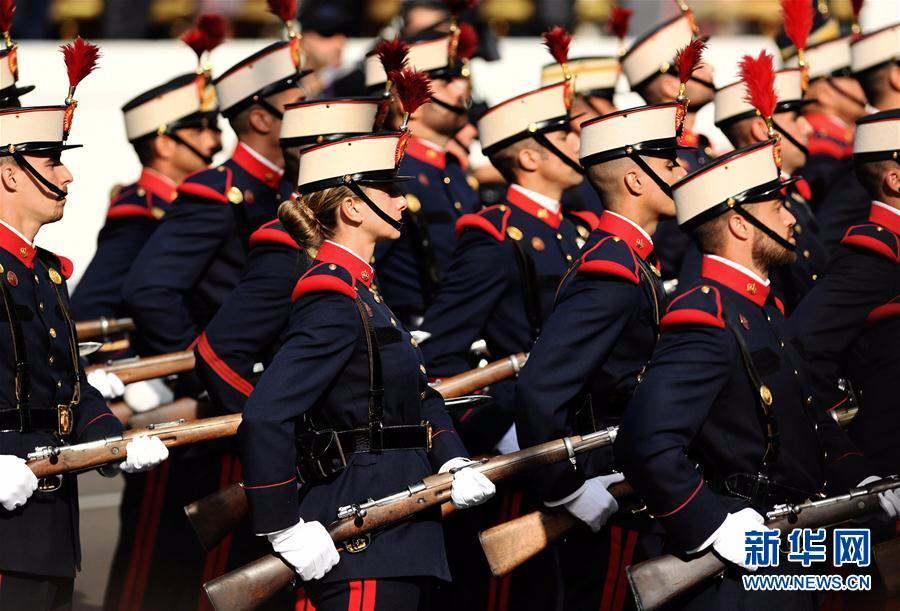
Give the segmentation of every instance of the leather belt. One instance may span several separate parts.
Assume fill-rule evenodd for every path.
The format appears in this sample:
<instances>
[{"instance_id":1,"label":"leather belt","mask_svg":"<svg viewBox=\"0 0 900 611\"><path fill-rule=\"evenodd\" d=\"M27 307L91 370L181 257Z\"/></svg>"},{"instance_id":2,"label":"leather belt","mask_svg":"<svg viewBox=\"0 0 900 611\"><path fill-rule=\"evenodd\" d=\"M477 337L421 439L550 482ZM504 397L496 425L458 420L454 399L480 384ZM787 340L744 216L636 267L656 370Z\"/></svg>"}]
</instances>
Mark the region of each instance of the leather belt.
<instances>
[{"instance_id":1,"label":"leather belt","mask_svg":"<svg viewBox=\"0 0 900 611\"><path fill-rule=\"evenodd\" d=\"M12 409L0 410L0 432L18 432L22 433L35 432L48 432L64 437L70 435L73 424L73 414L70 406L61 404L54 408L45 408L29 407L29 415L30 425L26 427L22 411L18 409Z\"/></svg>"}]
</instances>

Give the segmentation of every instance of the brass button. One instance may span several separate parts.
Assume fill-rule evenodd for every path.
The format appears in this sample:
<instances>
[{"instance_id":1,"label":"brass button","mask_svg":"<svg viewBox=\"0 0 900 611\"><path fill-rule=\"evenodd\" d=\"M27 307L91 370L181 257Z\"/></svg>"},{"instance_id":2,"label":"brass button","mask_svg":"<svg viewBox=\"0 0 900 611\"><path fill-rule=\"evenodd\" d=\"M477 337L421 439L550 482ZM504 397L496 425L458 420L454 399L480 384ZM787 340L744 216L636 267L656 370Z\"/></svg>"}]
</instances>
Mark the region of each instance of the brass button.
<instances>
[{"instance_id":1,"label":"brass button","mask_svg":"<svg viewBox=\"0 0 900 611\"><path fill-rule=\"evenodd\" d=\"M374 295L374 299L376 303L381 303L382 301L382 300L378 294Z\"/></svg>"},{"instance_id":2,"label":"brass button","mask_svg":"<svg viewBox=\"0 0 900 611\"><path fill-rule=\"evenodd\" d=\"M423 400L426 398L427 394L427 393L423 391L423 392L420 393L420 399Z\"/></svg>"},{"instance_id":3,"label":"brass button","mask_svg":"<svg viewBox=\"0 0 900 611\"><path fill-rule=\"evenodd\" d=\"M146 191L142 188L138 188L136 192L137 196L139 197L143 197L146 195Z\"/></svg>"},{"instance_id":4,"label":"brass button","mask_svg":"<svg viewBox=\"0 0 900 611\"><path fill-rule=\"evenodd\" d=\"M706 285L705 285L701 287L701 292L704 294L708 294L710 291L710 287Z\"/></svg>"},{"instance_id":5,"label":"brass button","mask_svg":"<svg viewBox=\"0 0 900 611\"><path fill-rule=\"evenodd\" d=\"M337 267L334 263L328 265L328 269L332 271L336 270L337 268Z\"/></svg>"},{"instance_id":6,"label":"brass button","mask_svg":"<svg viewBox=\"0 0 900 611\"><path fill-rule=\"evenodd\" d=\"M425 366L420 364L420 369L421 373L426 374L426 371Z\"/></svg>"},{"instance_id":7,"label":"brass button","mask_svg":"<svg viewBox=\"0 0 900 611\"><path fill-rule=\"evenodd\" d=\"M803 253L804 258L809 258L810 256L810 252L808 249L804 249L802 255Z\"/></svg>"},{"instance_id":8,"label":"brass button","mask_svg":"<svg viewBox=\"0 0 900 611\"><path fill-rule=\"evenodd\" d=\"M794 375L800 376L799 375L799 374L798 370L794 369L796 370L793 370Z\"/></svg>"},{"instance_id":9,"label":"brass button","mask_svg":"<svg viewBox=\"0 0 900 611\"><path fill-rule=\"evenodd\" d=\"M49 334L52 338L56 338L57 337L57 333L55 329L56 328L51 327L49 330Z\"/></svg>"},{"instance_id":10,"label":"brass button","mask_svg":"<svg viewBox=\"0 0 900 611\"><path fill-rule=\"evenodd\" d=\"M445 176L443 179L444 184L450 184L451 180L450 177Z\"/></svg>"},{"instance_id":11,"label":"brass button","mask_svg":"<svg viewBox=\"0 0 900 611\"><path fill-rule=\"evenodd\" d=\"M33 281L34 279L35 284L39 284L39 278L36 273L35 275L34 273L33 277Z\"/></svg>"},{"instance_id":12,"label":"brass button","mask_svg":"<svg viewBox=\"0 0 900 611\"><path fill-rule=\"evenodd\" d=\"M62 387L62 383L61 381L57 381L56 384L56 388L59 389Z\"/></svg>"},{"instance_id":13,"label":"brass button","mask_svg":"<svg viewBox=\"0 0 900 611\"><path fill-rule=\"evenodd\" d=\"M38 306L39 311L43 312L45 309L44 303L39 301Z\"/></svg>"},{"instance_id":14,"label":"brass button","mask_svg":"<svg viewBox=\"0 0 900 611\"><path fill-rule=\"evenodd\" d=\"M563 238L562 234L560 233L556 233L556 236L555 236L557 240L562 240Z\"/></svg>"},{"instance_id":15,"label":"brass button","mask_svg":"<svg viewBox=\"0 0 900 611\"><path fill-rule=\"evenodd\" d=\"M397 324L395 319L392 316L390 319L391 324L396 327Z\"/></svg>"},{"instance_id":16,"label":"brass button","mask_svg":"<svg viewBox=\"0 0 900 611\"><path fill-rule=\"evenodd\" d=\"M48 359L49 364L52 365L55 363L55 358L52 354Z\"/></svg>"},{"instance_id":17,"label":"brass button","mask_svg":"<svg viewBox=\"0 0 900 611\"><path fill-rule=\"evenodd\" d=\"M456 210L460 210L462 207L462 206L461 202L457 201L453 203L453 205Z\"/></svg>"},{"instance_id":18,"label":"brass button","mask_svg":"<svg viewBox=\"0 0 900 611\"><path fill-rule=\"evenodd\" d=\"M817 281L817 274L813 274L811 278L815 281L816 279Z\"/></svg>"},{"instance_id":19,"label":"brass button","mask_svg":"<svg viewBox=\"0 0 900 611\"><path fill-rule=\"evenodd\" d=\"M572 255L567 254L565 258L566 258L567 261L572 261L573 259Z\"/></svg>"},{"instance_id":20,"label":"brass button","mask_svg":"<svg viewBox=\"0 0 900 611\"><path fill-rule=\"evenodd\" d=\"M410 340L411 345L414 347L418 347L418 343L414 337L411 337Z\"/></svg>"},{"instance_id":21,"label":"brass button","mask_svg":"<svg viewBox=\"0 0 900 611\"><path fill-rule=\"evenodd\" d=\"M813 400L812 396L808 396L806 399L806 405L811 407Z\"/></svg>"}]
</instances>

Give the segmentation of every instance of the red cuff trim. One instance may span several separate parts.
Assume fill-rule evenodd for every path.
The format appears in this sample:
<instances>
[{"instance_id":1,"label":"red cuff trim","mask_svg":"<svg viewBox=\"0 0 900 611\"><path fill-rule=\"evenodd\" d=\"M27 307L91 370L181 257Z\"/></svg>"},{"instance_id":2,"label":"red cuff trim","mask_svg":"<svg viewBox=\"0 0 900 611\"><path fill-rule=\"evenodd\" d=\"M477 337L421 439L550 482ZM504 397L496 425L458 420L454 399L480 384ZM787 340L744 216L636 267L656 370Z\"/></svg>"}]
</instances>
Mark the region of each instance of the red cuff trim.
<instances>
[{"instance_id":1,"label":"red cuff trim","mask_svg":"<svg viewBox=\"0 0 900 611\"><path fill-rule=\"evenodd\" d=\"M324 275L302 277L297 283L292 293L292 301L296 301L302 296L309 293L325 291L336 292L346 295L352 299L356 299L356 293L355 289L339 278L334 276Z\"/></svg>"},{"instance_id":2,"label":"red cuff trim","mask_svg":"<svg viewBox=\"0 0 900 611\"><path fill-rule=\"evenodd\" d=\"M249 396L255 386L235 371L222 359L216 354L204 332L200 337L197 343L197 349L201 357L213 370L220 378L233 388L245 396Z\"/></svg>"},{"instance_id":3,"label":"red cuff trim","mask_svg":"<svg viewBox=\"0 0 900 611\"><path fill-rule=\"evenodd\" d=\"M725 324L723 320L709 313L702 310L686 309L679 309L665 314L660 323L661 330L666 330L677 326L686 325L703 325L712 326L718 328L724 328Z\"/></svg>"},{"instance_id":4,"label":"red cuff trim","mask_svg":"<svg viewBox=\"0 0 900 611\"><path fill-rule=\"evenodd\" d=\"M588 210L578 210L569 212L571 215L580 219L586 223L591 231L592 231L598 227L600 223L600 219L598 215Z\"/></svg>"},{"instance_id":5,"label":"red cuff trim","mask_svg":"<svg viewBox=\"0 0 900 611\"><path fill-rule=\"evenodd\" d=\"M242 484L242 486L245 490L249 490L271 488L289 484L296 481L296 476L295 476L281 482L269 484L253 485Z\"/></svg>"},{"instance_id":6,"label":"red cuff trim","mask_svg":"<svg viewBox=\"0 0 900 611\"><path fill-rule=\"evenodd\" d=\"M878 307L872 310L867 317L867 323L877 323L891 318L900 317L900 303L892 302Z\"/></svg>"},{"instance_id":7,"label":"red cuff trim","mask_svg":"<svg viewBox=\"0 0 900 611\"><path fill-rule=\"evenodd\" d=\"M850 233L854 228L850 228L841 243L847 245L851 245L860 247L869 250L886 257L890 260L896 262L900 262L900 258L897 253L892 250L888 245L878 239L863 235L857 234L851 235Z\"/></svg>"},{"instance_id":8,"label":"red cuff trim","mask_svg":"<svg viewBox=\"0 0 900 611\"><path fill-rule=\"evenodd\" d=\"M249 240L249 244L251 248L260 245L268 243L275 243L285 245L299 251L299 245L286 233L280 230L263 227L252 233Z\"/></svg>"},{"instance_id":9,"label":"red cuff trim","mask_svg":"<svg viewBox=\"0 0 900 611\"><path fill-rule=\"evenodd\" d=\"M653 515L657 518L669 517L682 509L691 501L692 501L697 494L700 490L705 480L701 479L697 486L689 496L679 505L674 509L670 511L662 513L657 513Z\"/></svg>"},{"instance_id":10,"label":"red cuff trim","mask_svg":"<svg viewBox=\"0 0 900 611\"><path fill-rule=\"evenodd\" d=\"M457 221L455 227L455 235L458 240L463 231L470 228L479 230L493 237L499 241L503 241L505 237L503 229L499 228L488 220L478 214L467 214L460 217ZM504 215L502 224L504 228L509 214L508 208Z\"/></svg>"},{"instance_id":11,"label":"red cuff trim","mask_svg":"<svg viewBox=\"0 0 900 611\"><path fill-rule=\"evenodd\" d=\"M634 284L639 284L639 277L634 271L617 262L606 260L593 260L583 262L579 267L579 271L615 276L626 280Z\"/></svg>"},{"instance_id":12,"label":"red cuff trim","mask_svg":"<svg viewBox=\"0 0 900 611\"><path fill-rule=\"evenodd\" d=\"M154 218L152 212L145 206L134 204L121 204L110 207L107 214L107 219L135 217Z\"/></svg>"},{"instance_id":13,"label":"red cuff trim","mask_svg":"<svg viewBox=\"0 0 900 611\"><path fill-rule=\"evenodd\" d=\"M81 428L79 432L79 436L89 427L100 419L104 417L115 417L109 410L105 412L100 414L96 416L89 421Z\"/></svg>"},{"instance_id":14,"label":"red cuff trim","mask_svg":"<svg viewBox=\"0 0 900 611\"><path fill-rule=\"evenodd\" d=\"M220 192L205 185L197 183L182 183L178 188L179 194L191 195L224 203L228 203L228 200L226 196Z\"/></svg>"}]
</instances>

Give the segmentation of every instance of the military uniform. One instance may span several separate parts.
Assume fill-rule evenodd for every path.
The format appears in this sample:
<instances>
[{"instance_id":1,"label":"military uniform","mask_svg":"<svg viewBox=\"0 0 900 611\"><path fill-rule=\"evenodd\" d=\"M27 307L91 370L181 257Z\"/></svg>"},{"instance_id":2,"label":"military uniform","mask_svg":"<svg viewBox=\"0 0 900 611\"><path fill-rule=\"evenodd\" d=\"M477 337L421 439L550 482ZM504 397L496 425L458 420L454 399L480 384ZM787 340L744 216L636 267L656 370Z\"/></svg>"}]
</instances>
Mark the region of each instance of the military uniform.
<instances>
[{"instance_id":1,"label":"military uniform","mask_svg":"<svg viewBox=\"0 0 900 611\"><path fill-rule=\"evenodd\" d=\"M852 153L853 129L838 118L824 113L810 112L804 114L804 118L808 121L813 131L809 136L807 145L809 156L806 163L799 172L806 180L810 186L811 192L810 200L814 208L827 193L831 185L839 176L836 171L841 161L848 158Z\"/></svg>"}]
</instances>

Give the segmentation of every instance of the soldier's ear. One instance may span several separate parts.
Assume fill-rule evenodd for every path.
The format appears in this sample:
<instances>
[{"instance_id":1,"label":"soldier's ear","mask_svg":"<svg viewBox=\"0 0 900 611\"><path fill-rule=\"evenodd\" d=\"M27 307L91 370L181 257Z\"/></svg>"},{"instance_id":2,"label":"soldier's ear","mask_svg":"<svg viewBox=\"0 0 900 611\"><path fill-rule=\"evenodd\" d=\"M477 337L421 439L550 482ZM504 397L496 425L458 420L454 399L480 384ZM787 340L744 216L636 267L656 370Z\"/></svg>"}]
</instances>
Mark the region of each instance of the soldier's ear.
<instances>
[{"instance_id":1,"label":"soldier's ear","mask_svg":"<svg viewBox=\"0 0 900 611\"><path fill-rule=\"evenodd\" d=\"M627 192L631 195L637 197L643 194L644 190L644 184L636 168L625 171L622 179Z\"/></svg>"},{"instance_id":2,"label":"soldier's ear","mask_svg":"<svg viewBox=\"0 0 900 611\"><path fill-rule=\"evenodd\" d=\"M754 116L751 120L750 127L750 135L753 142L763 142L768 140L768 131L766 123L762 118Z\"/></svg>"},{"instance_id":3,"label":"soldier's ear","mask_svg":"<svg viewBox=\"0 0 900 611\"><path fill-rule=\"evenodd\" d=\"M894 197L900 196L900 167L896 164L892 164L892 169L888 171L884 178L883 185L888 194L892 195Z\"/></svg>"},{"instance_id":4,"label":"soldier's ear","mask_svg":"<svg viewBox=\"0 0 900 611\"><path fill-rule=\"evenodd\" d=\"M154 156L158 159L167 160L173 158L177 144L173 139L165 135L161 135L153 139L152 146L154 150Z\"/></svg>"},{"instance_id":5,"label":"soldier's ear","mask_svg":"<svg viewBox=\"0 0 900 611\"><path fill-rule=\"evenodd\" d=\"M665 100L674 101L678 95L679 89L679 82L677 78L669 74L663 74L659 80L659 82L661 97Z\"/></svg>"},{"instance_id":6,"label":"soldier's ear","mask_svg":"<svg viewBox=\"0 0 900 611\"><path fill-rule=\"evenodd\" d=\"M272 115L260 106L252 106L248 111L248 123L255 132L262 134L268 134L272 129Z\"/></svg>"},{"instance_id":7,"label":"soldier's ear","mask_svg":"<svg viewBox=\"0 0 900 611\"><path fill-rule=\"evenodd\" d=\"M748 241L751 237L751 226L741 214L736 213L729 216L727 225L728 223L729 232L735 237L741 241Z\"/></svg>"},{"instance_id":8,"label":"soldier's ear","mask_svg":"<svg viewBox=\"0 0 900 611\"><path fill-rule=\"evenodd\" d=\"M528 172L532 172L536 171L540 163L541 157L539 151L530 147L523 147L516 153L517 164L521 169Z\"/></svg>"},{"instance_id":9,"label":"soldier's ear","mask_svg":"<svg viewBox=\"0 0 900 611\"><path fill-rule=\"evenodd\" d=\"M18 166L14 163L3 163L0 167L0 181L5 191L12 192L17 192L19 189L18 178Z\"/></svg>"}]
</instances>

